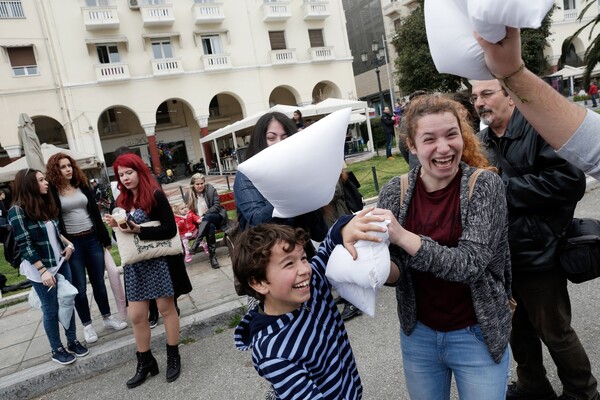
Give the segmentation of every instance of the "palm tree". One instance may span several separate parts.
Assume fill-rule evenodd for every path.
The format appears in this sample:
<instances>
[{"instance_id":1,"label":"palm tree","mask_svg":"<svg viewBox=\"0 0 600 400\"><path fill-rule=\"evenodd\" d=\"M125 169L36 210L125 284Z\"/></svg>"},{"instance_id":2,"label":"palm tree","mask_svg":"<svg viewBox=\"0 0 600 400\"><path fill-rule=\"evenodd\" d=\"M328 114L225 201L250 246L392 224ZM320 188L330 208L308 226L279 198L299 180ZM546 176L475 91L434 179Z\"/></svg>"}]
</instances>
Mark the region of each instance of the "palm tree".
<instances>
[{"instance_id":1,"label":"palm tree","mask_svg":"<svg viewBox=\"0 0 600 400\"><path fill-rule=\"evenodd\" d=\"M592 36L595 28L600 22L600 12L594 18L587 22L574 33L569 40L564 41L561 58L561 63L564 63L564 58L567 53L567 50L575 38L577 38L580 33L590 26L591 26L589 38L591 42L584 55L584 62L586 66L583 77L583 84L585 88L589 87L590 76L597 63L600 62L600 35L596 35L592 40ZM587 4L580 13L577 21L582 22L584 16L591 7L597 4L597 0L586 0Z\"/></svg>"}]
</instances>

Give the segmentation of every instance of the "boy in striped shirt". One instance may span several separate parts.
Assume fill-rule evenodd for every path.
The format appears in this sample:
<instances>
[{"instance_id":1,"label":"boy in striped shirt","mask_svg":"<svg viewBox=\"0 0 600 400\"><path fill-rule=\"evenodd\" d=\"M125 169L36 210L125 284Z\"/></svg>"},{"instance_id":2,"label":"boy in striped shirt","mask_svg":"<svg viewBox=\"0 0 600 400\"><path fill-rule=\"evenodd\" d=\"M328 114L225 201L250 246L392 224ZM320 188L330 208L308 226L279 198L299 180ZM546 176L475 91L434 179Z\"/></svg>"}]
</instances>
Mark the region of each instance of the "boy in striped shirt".
<instances>
[{"instance_id":1,"label":"boy in striped shirt","mask_svg":"<svg viewBox=\"0 0 600 400\"><path fill-rule=\"evenodd\" d=\"M309 237L302 229L276 224L264 224L244 231L240 236L236 252L233 256L233 268L236 276L246 293L259 299L260 304L248 312L235 331L234 338L237 349L252 350L253 363L258 374L270 381L278 399L362 399L362 385L342 319L332 296L330 285L325 276L325 269L329 256L337 244L343 244L355 258L356 254L353 244L358 240L380 241L376 236L368 235L367 231L382 231L386 229L369 223L382 221L381 217L367 216L368 208L355 216L342 216L332 227L317 253L309 263L303 248Z\"/></svg>"}]
</instances>

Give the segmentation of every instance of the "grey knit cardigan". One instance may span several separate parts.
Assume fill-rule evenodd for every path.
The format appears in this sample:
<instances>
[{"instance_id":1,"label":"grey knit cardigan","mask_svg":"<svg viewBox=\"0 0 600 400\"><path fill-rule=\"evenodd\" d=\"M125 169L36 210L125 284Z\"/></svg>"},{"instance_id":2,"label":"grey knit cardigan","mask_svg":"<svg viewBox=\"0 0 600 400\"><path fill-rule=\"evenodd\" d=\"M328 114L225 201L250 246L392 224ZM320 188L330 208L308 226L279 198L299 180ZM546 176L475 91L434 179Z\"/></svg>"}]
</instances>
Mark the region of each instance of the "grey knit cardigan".
<instances>
[{"instance_id":1,"label":"grey knit cardigan","mask_svg":"<svg viewBox=\"0 0 600 400\"><path fill-rule=\"evenodd\" d=\"M469 177L476 169L461 162L462 176L460 186L460 208L462 231L457 247L442 246L428 237L421 236L422 244L416 254L412 257L397 245L390 245L391 261L400 268L400 277L396 284L398 314L402 330L409 336L416 326L416 301L411 270L427 272L448 281L465 283L470 287L475 313L483 335L484 340L493 359L496 363L500 362L507 346L511 327L511 314L508 303L511 293L511 279L510 256L508 242L508 225L505 189L501 179L497 174L484 170L477 178L471 198L468 197L469 186ZM400 205L400 177L393 178L383 187L379 196L378 207L391 210L400 224L404 223L409 205L416 206L410 204L420 166L409 172L409 185L402 205Z\"/></svg>"}]
</instances>

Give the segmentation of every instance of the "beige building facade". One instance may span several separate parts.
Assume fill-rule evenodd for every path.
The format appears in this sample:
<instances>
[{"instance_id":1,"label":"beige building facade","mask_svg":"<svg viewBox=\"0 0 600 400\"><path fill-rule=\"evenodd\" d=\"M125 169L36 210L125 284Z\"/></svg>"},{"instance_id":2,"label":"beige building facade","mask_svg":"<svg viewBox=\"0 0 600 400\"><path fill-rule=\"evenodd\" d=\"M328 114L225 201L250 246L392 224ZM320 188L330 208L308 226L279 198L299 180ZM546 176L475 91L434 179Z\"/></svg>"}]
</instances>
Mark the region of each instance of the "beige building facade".
<instances>
[{"instance_id":1,"label":"beige building facade","mask_svg":"<svg viewBox=\"0 0 600 400\"><path fill-rule=\"evenodd\" d=\"M300 105L315 103L330 97L349 99L356 98L356 92L341 0L194 0L38 0L0 1L0 51L4 54L0 69L0 141L11 159L21 155L17 131L18 114L25 112L34 120L40 141L82 152L93 153L110 167L114 150L123 145L135 149L156 172L169 161L183 168L184 161L198 161L202 155L199 139L212 131L264 110L275 104ZM204 147L209 168L215 154L235 146L222 141L217 148ZM173 156L176 160L167 160L160 149Z\"/></svg>"}]
</instances>

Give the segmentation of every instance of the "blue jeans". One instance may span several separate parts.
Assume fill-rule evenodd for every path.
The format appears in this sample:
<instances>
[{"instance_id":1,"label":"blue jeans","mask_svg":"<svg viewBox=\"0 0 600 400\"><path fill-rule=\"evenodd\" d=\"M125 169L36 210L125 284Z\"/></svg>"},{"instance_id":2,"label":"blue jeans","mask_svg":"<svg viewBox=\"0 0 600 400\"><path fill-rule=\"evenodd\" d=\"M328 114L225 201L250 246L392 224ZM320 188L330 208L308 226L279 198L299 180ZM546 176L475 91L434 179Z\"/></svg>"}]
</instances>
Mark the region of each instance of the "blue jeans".
<instances>
[{"instance_id":1,"label":"blue jeans","mask_svg":"<svg viewBox=\"0 0 600 400\"><path fill-rule=\"evenodd\" d=\"M55 351L62 346L59 330L59 325L58 312L59 308L57 296L57 287L50 290L41 283L30 281L40 300L42 305L43 321L43 325L52 351ZM67 343L71 343L77 339L76 334L75 313L73 313L69 328L65 330L65 335L67 339ZM65 277L65 279L71 282L71 270L68 262L64 262L58 272Z\"/></svg>"},{"instance_id":2,"label":"blue jeans","mask_svg":"<svg viewBox=\"0 0 600 400\"><path fill-rule=\"evenodd\" d=\"M499 364L494 362L483 340L479 325L474 325L466 328L448 332L435 331L418 321L414 330L409 337L401 331L401 346L403 361L403 366L409 395L412 400L442 400L450 398L451 377L454 373L460 400L476 400L480 399L495 400L504 400L506 395L510 357L508 346Z\"/></svg>"},{"instance_id":3,"label":"blue jeans","mask_svg":"<svg viewBox=\"0 0 600 400\"><path fill-rule=\"evenodd\" d=\"M393 132L391 133L386 133L386 157L391 157L392 155L392 143L394 135Z\"/></svg>"},{"instance_id":4,"label":"blue jeans","mask_svg":"<svg viewBox=\"0 0 600 400\"><path fill-rule=\"evenodd\" d=\"M70 262L73 279L73 284L79 292L75 299L75 306L80 319L83 325L87 325L91 323L91 319L90 308L86 292L86 268L93 291L94 298L102 315L107 317L111 314L104 277L105 270L104 259L104 252L103 248L92 232L91 234L82 236L74 236L70 237L76 249L69 261Z\"/></svg>"},{"instance_id":5,"label":"blue jeans","mask_svg":"<svg viewBox=\"0 0 600 400\"><path fill-rule=\"evenodd\" d=\"M207 222L206 228L201 233L199 230L199 237L203 237L209 235L214 235L217 227L221 226L223 222L223 218L220 214L216 213L207 213L202 216L202 222Z\"/></svg>"}]
</instances>

